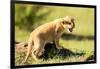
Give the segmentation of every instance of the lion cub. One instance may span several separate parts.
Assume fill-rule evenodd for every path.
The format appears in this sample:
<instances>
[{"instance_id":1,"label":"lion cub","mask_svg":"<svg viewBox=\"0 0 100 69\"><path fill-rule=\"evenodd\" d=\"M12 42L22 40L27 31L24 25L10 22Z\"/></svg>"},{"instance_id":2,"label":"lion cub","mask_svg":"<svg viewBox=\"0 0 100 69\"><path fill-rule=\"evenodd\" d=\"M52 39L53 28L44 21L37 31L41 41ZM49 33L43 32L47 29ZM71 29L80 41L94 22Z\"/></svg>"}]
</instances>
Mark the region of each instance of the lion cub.
<instances>
[{"instance_id":1,"label":"lion cub","mask_svg":"<svg viewBox=\"0 0 100 69\"><path fill-rule=\"evenodd\" d=\"M38 27L34 30L33 31L30 35L28 42L28 47L26 57L24 61L21 63L25 63L27 59L30 54L30 52L34 60L35 59L37 61L39 56L41 56L44 52L45 51L44 48L45 44L55 41L53 42L56 44L56 48L61 49L63 48L59 45L59 40L65 28L68 32L72 32L74 27L75 27L74 20L72 17L68 16L66 16L66 17L55 20L49 23L44 24Z\"/></svg>"}]
</instances>

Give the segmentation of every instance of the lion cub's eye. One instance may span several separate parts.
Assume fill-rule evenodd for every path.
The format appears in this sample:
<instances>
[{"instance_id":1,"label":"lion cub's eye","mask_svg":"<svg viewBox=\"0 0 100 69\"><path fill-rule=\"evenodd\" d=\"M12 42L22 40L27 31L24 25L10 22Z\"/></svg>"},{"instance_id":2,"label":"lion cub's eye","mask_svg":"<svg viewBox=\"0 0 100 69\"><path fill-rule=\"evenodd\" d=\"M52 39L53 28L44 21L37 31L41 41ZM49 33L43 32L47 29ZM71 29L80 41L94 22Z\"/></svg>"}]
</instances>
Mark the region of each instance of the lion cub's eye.
<instances>
[{"instance_id":1,"label":"lion cub's eye","mask_svg":"<svg viewBox=\"0 0 100 69\"><path fill-rule=\"evenodd\" d=\"M71 25L71 23L67 23L70 25Z\"/></svg>"},{"instance_id":2,"label":"lion cub's eye","mask_svg":"<svg viewBox=\"0 0 100 69\"><path fill-rule=\"evenodd\" d=\"M62 23L65 24L64 20Z\"/></svg>"}]
</instances>

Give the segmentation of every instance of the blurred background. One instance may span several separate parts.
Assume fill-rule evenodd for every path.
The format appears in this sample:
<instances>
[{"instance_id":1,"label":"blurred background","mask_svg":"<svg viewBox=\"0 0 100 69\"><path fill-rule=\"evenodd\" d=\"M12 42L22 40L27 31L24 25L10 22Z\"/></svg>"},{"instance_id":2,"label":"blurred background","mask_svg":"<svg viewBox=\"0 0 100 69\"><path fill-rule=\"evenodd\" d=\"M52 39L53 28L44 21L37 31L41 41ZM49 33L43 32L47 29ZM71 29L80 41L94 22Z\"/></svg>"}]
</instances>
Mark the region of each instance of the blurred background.
<instances>
[{"instance_id":1,"label":"blurred background","mask_svg":"<svg viewBox=\"0 0 100 69\"><path fill-rule=\"evenodd\" d=\"M71 33L66 33L65 31L65 33L60 40L60 44L65 48L69 49L74 52L81 52L86 54L84 55L86 58L90 56L94 56L94 15L95 17L94 12L94 8L88 8L84 7L86 8L80 7L72 7L52 6L44 5L24 4L16 4L15 7L15 40L20 42L27 41L31 32L37 27L43 24L54 20L62 17L69 16L73 16L75 19L75 28L73 32ZM78 60L79 62L79 59L71 57L73 58L69 60L70 61L74 61ZM66 60L68 61L68 59Z\"/></svg>"}]
</instances>

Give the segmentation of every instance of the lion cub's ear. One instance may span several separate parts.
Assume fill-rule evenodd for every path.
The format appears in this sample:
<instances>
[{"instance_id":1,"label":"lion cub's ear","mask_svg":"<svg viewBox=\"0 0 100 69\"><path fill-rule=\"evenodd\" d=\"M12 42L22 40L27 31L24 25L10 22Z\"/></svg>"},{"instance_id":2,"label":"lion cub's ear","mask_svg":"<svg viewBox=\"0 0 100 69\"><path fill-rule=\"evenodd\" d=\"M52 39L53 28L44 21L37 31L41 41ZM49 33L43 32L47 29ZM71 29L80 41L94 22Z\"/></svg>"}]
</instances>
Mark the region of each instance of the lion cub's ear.
<instances>
[{"instance_id":1,"label":"lion cub's ear","mask_svg":"<svg viewBox=\"0 0 100 69\"><path fill-rule=\"evenodd\" d=\"M75 18L73 16L71 19L71 22L74 22Z\"/></svg>"},{"instance_id":2,"label":"lion cub's ear","mask_svg":"<svg viewBox=\"0 0 100 69\"><path fill-rule=\"evenodd\" d=\"M71 16L67 16L63 18L67 19L71 19L73 22L75 19L75 17Z\"/></svg>"}]
</instances>

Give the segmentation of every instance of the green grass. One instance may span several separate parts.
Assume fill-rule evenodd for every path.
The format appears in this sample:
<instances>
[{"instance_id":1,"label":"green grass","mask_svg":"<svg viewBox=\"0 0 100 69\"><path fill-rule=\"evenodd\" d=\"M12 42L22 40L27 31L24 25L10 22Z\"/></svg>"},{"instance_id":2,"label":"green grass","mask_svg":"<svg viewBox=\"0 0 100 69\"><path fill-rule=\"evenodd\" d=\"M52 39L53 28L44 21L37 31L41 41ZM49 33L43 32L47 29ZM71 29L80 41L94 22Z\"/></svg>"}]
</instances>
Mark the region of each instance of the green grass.
<instances>
[{"instance_id":1,"label":"green grass","mask_svg":"<svg viewBox=\"0 0 100 69\"><path fill-rule=\"evenodd\" d=\"M61 38L60 41L60 45L61 45L65 48L70 50L75 53L84 53L83 55L79 56L75 55L77 56L67 56L67 57L63 59L62 57L58 56L59 57L55 56L54 57L52 60L51 58L47 60L43 60L42 62L35 62L32 58L31 56L26 63L27 64L44 64L59 63L74 62L79 62L83 61L79 58L82 56L84 56L84 58L88 58L89 56L94 55L94 37L93 39L94 35L94 9L90 8L77 8L73 7L75 8L71 7L49 7L48 5L48 7L44 9L38 13L36 14L38 15L45 12L49 9L49 10L52 9L50 14L49 14L47 18L43 19L41 22L41 24L48 22L49 22L58 18L63 17L67 15L74 16L75 18L75 28L73 32L70 34L77 35L75 36L67 36L66 38L66 39ZM15 26L15 40L18 41L27 41L29 37L30 33L31 32L21 29L19 29L18 26ZM19 65L22 60L23 60L25 56L26 55L22 53L18 54L20 53L15 53L15 61L16 65ZM68 40L67 37L69 38ZM81 38L80 36L81 34Z\"/></svg>"},{"instance_id":2,"label":"green grass","mask_svg":"<svg viewBox=\"0 0 100 69\"><path fill-rule=\"evenodd\" d=\"M63 47L69 49L74 52L85 52L85 55L83 56L88 57L92 54L93 54L94 48L94 41L92 40L87 40L77 41L71 40L65 41L67 40L61 40L61 45L63 45Z\"/></svg>"}]
</instances>

